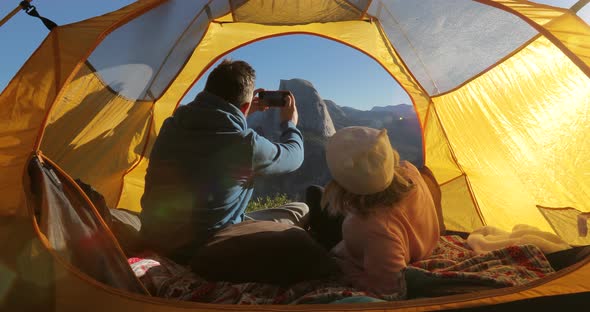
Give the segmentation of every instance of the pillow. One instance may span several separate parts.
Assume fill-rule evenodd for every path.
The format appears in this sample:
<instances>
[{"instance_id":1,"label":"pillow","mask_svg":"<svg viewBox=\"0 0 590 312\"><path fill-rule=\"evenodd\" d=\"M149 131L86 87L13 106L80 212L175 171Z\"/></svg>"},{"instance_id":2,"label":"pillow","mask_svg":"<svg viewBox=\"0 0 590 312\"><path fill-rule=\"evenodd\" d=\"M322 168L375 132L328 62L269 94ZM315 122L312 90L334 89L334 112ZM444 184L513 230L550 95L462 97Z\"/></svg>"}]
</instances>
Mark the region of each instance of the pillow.
<instances>
[{"instance_id":1,"label":"pillow","mask_svg":"<svg viewBox=\"0 0 590 312\"><path fill-rule=\"evenodd\" d=\"M228 226L220 231L210 239L206 245L198 250L191 262L192 269L201 276L209 280L236 282L260 282L285 286L302 281L326 278L337 274L339 269L336 263L324 248L311 238L306 231L296 226L269 221L246 221L241 223Z\"/></svg>"}]
</instances>

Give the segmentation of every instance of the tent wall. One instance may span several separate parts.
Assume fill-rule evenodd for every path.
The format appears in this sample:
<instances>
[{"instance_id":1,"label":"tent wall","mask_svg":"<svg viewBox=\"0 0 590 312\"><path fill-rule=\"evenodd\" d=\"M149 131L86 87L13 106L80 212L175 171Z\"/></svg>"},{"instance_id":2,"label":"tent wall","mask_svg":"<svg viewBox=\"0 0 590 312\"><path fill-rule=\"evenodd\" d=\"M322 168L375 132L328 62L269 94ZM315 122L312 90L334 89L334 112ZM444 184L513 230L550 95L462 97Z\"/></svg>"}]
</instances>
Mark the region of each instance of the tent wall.
<instances>
[{"instance_id":1,"label":"tent wall","mask_svg":"<svg viewBox=\"0 0 590 312\"><path fill-rule=\"evenodd\" d=\"M79 23L55 28L29 59L0 95L0 196L2 200L0 207L0 215L26 215L21 179L26 163L32 151L38 147L44 128L45 120L54 102L63 96L62 87L67 84L94 48L101 36L118 25L142 13L161 2L148 0L133 4L114 12Z\"/></svg>"},{"instance_id":2,"label":"tent wall","mask_svg":"<svg viewBox=\"0 0 590 312\"><path fill-rule=\"evenodd\" d=\"M55 292L56 280L54 266L55 260L43 246L39 237L33 227L32 217L10 216L0 216L0 239L2 243L2 251L0 255L0 276L2 276L2 286L0 290L0 311L55 311Z\"/></svg>"},{"instance_id":3,"label":"tent wall","mask_svg":"<svg viewBox=\"0 0 590 312\"><path fill-rule=\"evenodd\" d=\"M299 18L322 17L361 20L288 26L265 26L247 23L210 24L200 44L170 86L156 102L136 102L115 95L86 67L85 62L102 38L118 27L165 1L145 0L106 15L54 29L0 96L0 220L0 240L4 243L0 257L0 271L7 279L8 290L0 301L0 309L18 310L40 308L47 311L92 310L130 311L251 310L249 306L210 305L139 296L105 286L74 269L50 248L46 238L33 223L26 209L28 181L22 179L31 152L38 147L44 131L43 147L72 175L79 175L103 191L112 205L138 210L149 149L164 118L170 115L198 77L222 55L245 44L271 36L294 33L316 34L357 48L379 62L409 93L425 131L426 159L442 184L444 205L450 228L470 230L486 223L508 228L523 221L549 229L535 209L534 205L557 206L570 205L589 212L590 192L588 182L589 162L590 99L588 25L568 12L521 1L477 1L483 4L492 5L522 17L543 35L502 63L456 89L431 99L409 71L392 46L380 22L362 20L368 1L343 1L331 6L338 14L330 15L307 2L284 1ZM346 309L414 311L480 306L536 297L585 292L590 288L590 259L526 286L441 298L350 306ZM245 1L232 1L231 19L253 22L250 18L263 1L241 6ZM260 310L325 311L345 309L341 306L314 305L310 306L263 306ZM103 106L90 105L81 89L92 90L88 100L105 102ZM75 125L80 132L66 130L66 121ZM70 138L65 149L73 153L63 153L64 137Z\"/></svg>"},{"instance_id":4,"label":"tent wall","mask_svg":"<svg viewBox=\"0 0 590 312\"><path fill-rule=\"evenodd\" d=\"M540 37L528 46L492 69L453 92L433 98L434 104L460 165L469 177L477 202L487 223L509 230L516 224L525 223L538 226L544 230L552 231L537 209L536 205L555 207L571 206L586 211L590 208L590 186L587 181L590 170L590 160L584 152L590 150L590 142L587 138L590 131L590 79L563 53L544 37Z\"/></svg>"},{"instance_id":5,"label":"tent wall","mask_svg":"<svg viewBox=\"0 0 590 312\"><path fill-rule=\"evenodd\" d=\"M0 207L0 215L27 215L24 203L25 198L21 181L28 157L32 153L36 141L42 128L43 121L46 113L56 96L59 89L58 66L56 62L57 57L53 48L57 40L57 32L52 32L0 95L0 196L2 200Z\"/></svg>"},{"instance_id":6,"label":"tent wall","mask_svg":"<svg viewBox=\"0 0 590 312\"><path fill-rule=\"evenodd\" d=\"M85 63L76 76L64 89L65 96L55 103L47 123L41 149L50 159L61 164L63 169L71 176L91 185L102 193L110 207L115 207L119 198L124 173L140 159L149 135L151 120L151 109L153 102L129 100L115 93L103 84L91 68Z\"/></svg>"}]
</instances>

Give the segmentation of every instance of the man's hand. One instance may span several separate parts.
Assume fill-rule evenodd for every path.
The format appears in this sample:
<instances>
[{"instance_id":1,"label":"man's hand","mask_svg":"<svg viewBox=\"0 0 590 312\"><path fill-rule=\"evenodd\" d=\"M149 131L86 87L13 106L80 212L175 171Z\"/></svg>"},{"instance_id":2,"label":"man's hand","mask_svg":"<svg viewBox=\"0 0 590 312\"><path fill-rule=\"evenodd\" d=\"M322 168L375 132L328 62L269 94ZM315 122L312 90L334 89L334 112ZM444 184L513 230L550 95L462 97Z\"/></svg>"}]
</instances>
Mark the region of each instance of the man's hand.
<instances>
[{"instance_id":1,"label":"man's hand","mask_svg":"<svg viewBox=\"0 0 590 312\"><path fill-rule=\"evenodd\" d=\"M249 112L249 114L260 111L261 112L265 111L270 108L266 106L262 104L262 103L257 95L260 92L265 90L263 88L259 88L254 91L252 100Z\"/></svg>"},{"instance_id":2,"label":"man's hand","mask_svg":"<svg viewBox=\"0 0 590 312\"><path fill-rule=\"evenodd\" d=\"M281 108L281 123L285 122L290 121L294 123L294 125L297 125L298 121L298 113L297 111L295 98L291 92L290 93L289 91L288 102L285 106Z\"/></svg>"}]
</instances>

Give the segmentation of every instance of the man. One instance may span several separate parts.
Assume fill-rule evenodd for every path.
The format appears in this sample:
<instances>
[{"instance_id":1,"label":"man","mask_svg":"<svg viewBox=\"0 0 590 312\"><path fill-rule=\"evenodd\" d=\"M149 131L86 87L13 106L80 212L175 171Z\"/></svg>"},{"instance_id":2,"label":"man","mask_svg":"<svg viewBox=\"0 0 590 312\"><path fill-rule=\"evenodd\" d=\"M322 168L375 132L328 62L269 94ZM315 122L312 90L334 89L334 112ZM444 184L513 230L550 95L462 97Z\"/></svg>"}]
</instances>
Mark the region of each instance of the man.
<instances>
[{"instance_id":1,"label":"man","mask_svg":"<svg viewBox=\"0 0 590 312\"><path fill-rule=\"evenodd\" d=\"M165 120L152 150L145 180L145 191L141 200L142 207L141 218L142 223L141 236L147 247L181 263L189 261L194 252L220 229L245 220L244 212L253 192L253 177L260 175L284 174L296 170L303 161L303 140L301 132L297 129L298 115L293 95L289 94L287 104L280 109L282 135L279 143L273 143L247 127L246 117L252 112L267 110L255 95L262 89L254 90L255 72L246 62L225 60L209 74L204 90L189 104L179 107L172 116ZM304 203L293 203L283 207L253 214L249 219L270 220L304 226L308 210Z\"/></svg>"}]
</instances>

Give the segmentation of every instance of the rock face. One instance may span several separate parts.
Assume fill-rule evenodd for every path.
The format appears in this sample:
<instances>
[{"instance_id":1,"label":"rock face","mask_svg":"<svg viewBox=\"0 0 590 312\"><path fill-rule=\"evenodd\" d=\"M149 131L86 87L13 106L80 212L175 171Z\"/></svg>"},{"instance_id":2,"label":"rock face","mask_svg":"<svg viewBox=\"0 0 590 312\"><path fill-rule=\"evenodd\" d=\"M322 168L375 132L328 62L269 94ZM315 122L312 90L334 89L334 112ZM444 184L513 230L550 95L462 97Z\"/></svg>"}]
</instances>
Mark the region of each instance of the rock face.
<instances>
[{"instance_id":1,"label":"rock face","mask_svg":"<svg viewBox=\"0 0 590 312\"><path fill-rule=\"evenodd\" d=\"M288 90L292 92L296 98L299 116L299 127L304 130L313 132L321 136L326 137L332 136L335 132L334 125L326 105L317 91L310 82L302 79L293 79L289 80L281 80L279 88L281 90Z\"/></svg>"},{"instance_id":2,"label":"rock face","mask_svg":"<svg viewBox=\"0 0 590 312\"><path fill-rule=\"evenodd\" d=\"M332 119L334 127L337 130L350 125L352 124L345 111L339 106L334 102L330 100L324 100L325 104L327 105L328 111Z\"/></svg>"},{"instance_id":3,"label":"rock face","mask_svg":"<svg viewBox=\"0 0 590 312\"><path fill-rule=\"evenodd\" d=\"M301 79L280 80L279 90L287 90L292 92L296 100L299 117L298 128L306 132L311 132L323 137L329 137L335 133L335 129L326 105L313 85L308 81ZM278 139L279 134L279 123L280 113L279 109L271 109L263 113L255 113L248 117L248 123L251 128L271 139Z\"/></svg>"},{"instance_id":4,"label":"rock face","mask_svg":"<svg viewBox=\"0 0 590 312\"><path fill-rule=\"evenodd\" d=\"M385 128L388 132L392 146L398 150L402 159L407 159L419 167L422 163L422 137L419 123L412 106L405 104L381 107L375 107L369 111L363 111L348 107L341 107L332 101L323 99L310 82L302 79L292 79L290 80L281 80L279 90L290 90L296 98L299 116L298 128L302 131L304 138L305 157L302 166L293 173L278 176L258 178L255 182L254 198L268 196L273 196L278 193L285 193L291 200L304 201L304 194L306 187L312 184L325 185L331 178L325 159L325 141L339 129L350 126L366 126L380 129ZM273 141L277 141L279 137L279 109L271 109L263 113L254 113L248 117L248 124L260 134Z\"/></svg>"}]
</instances>

